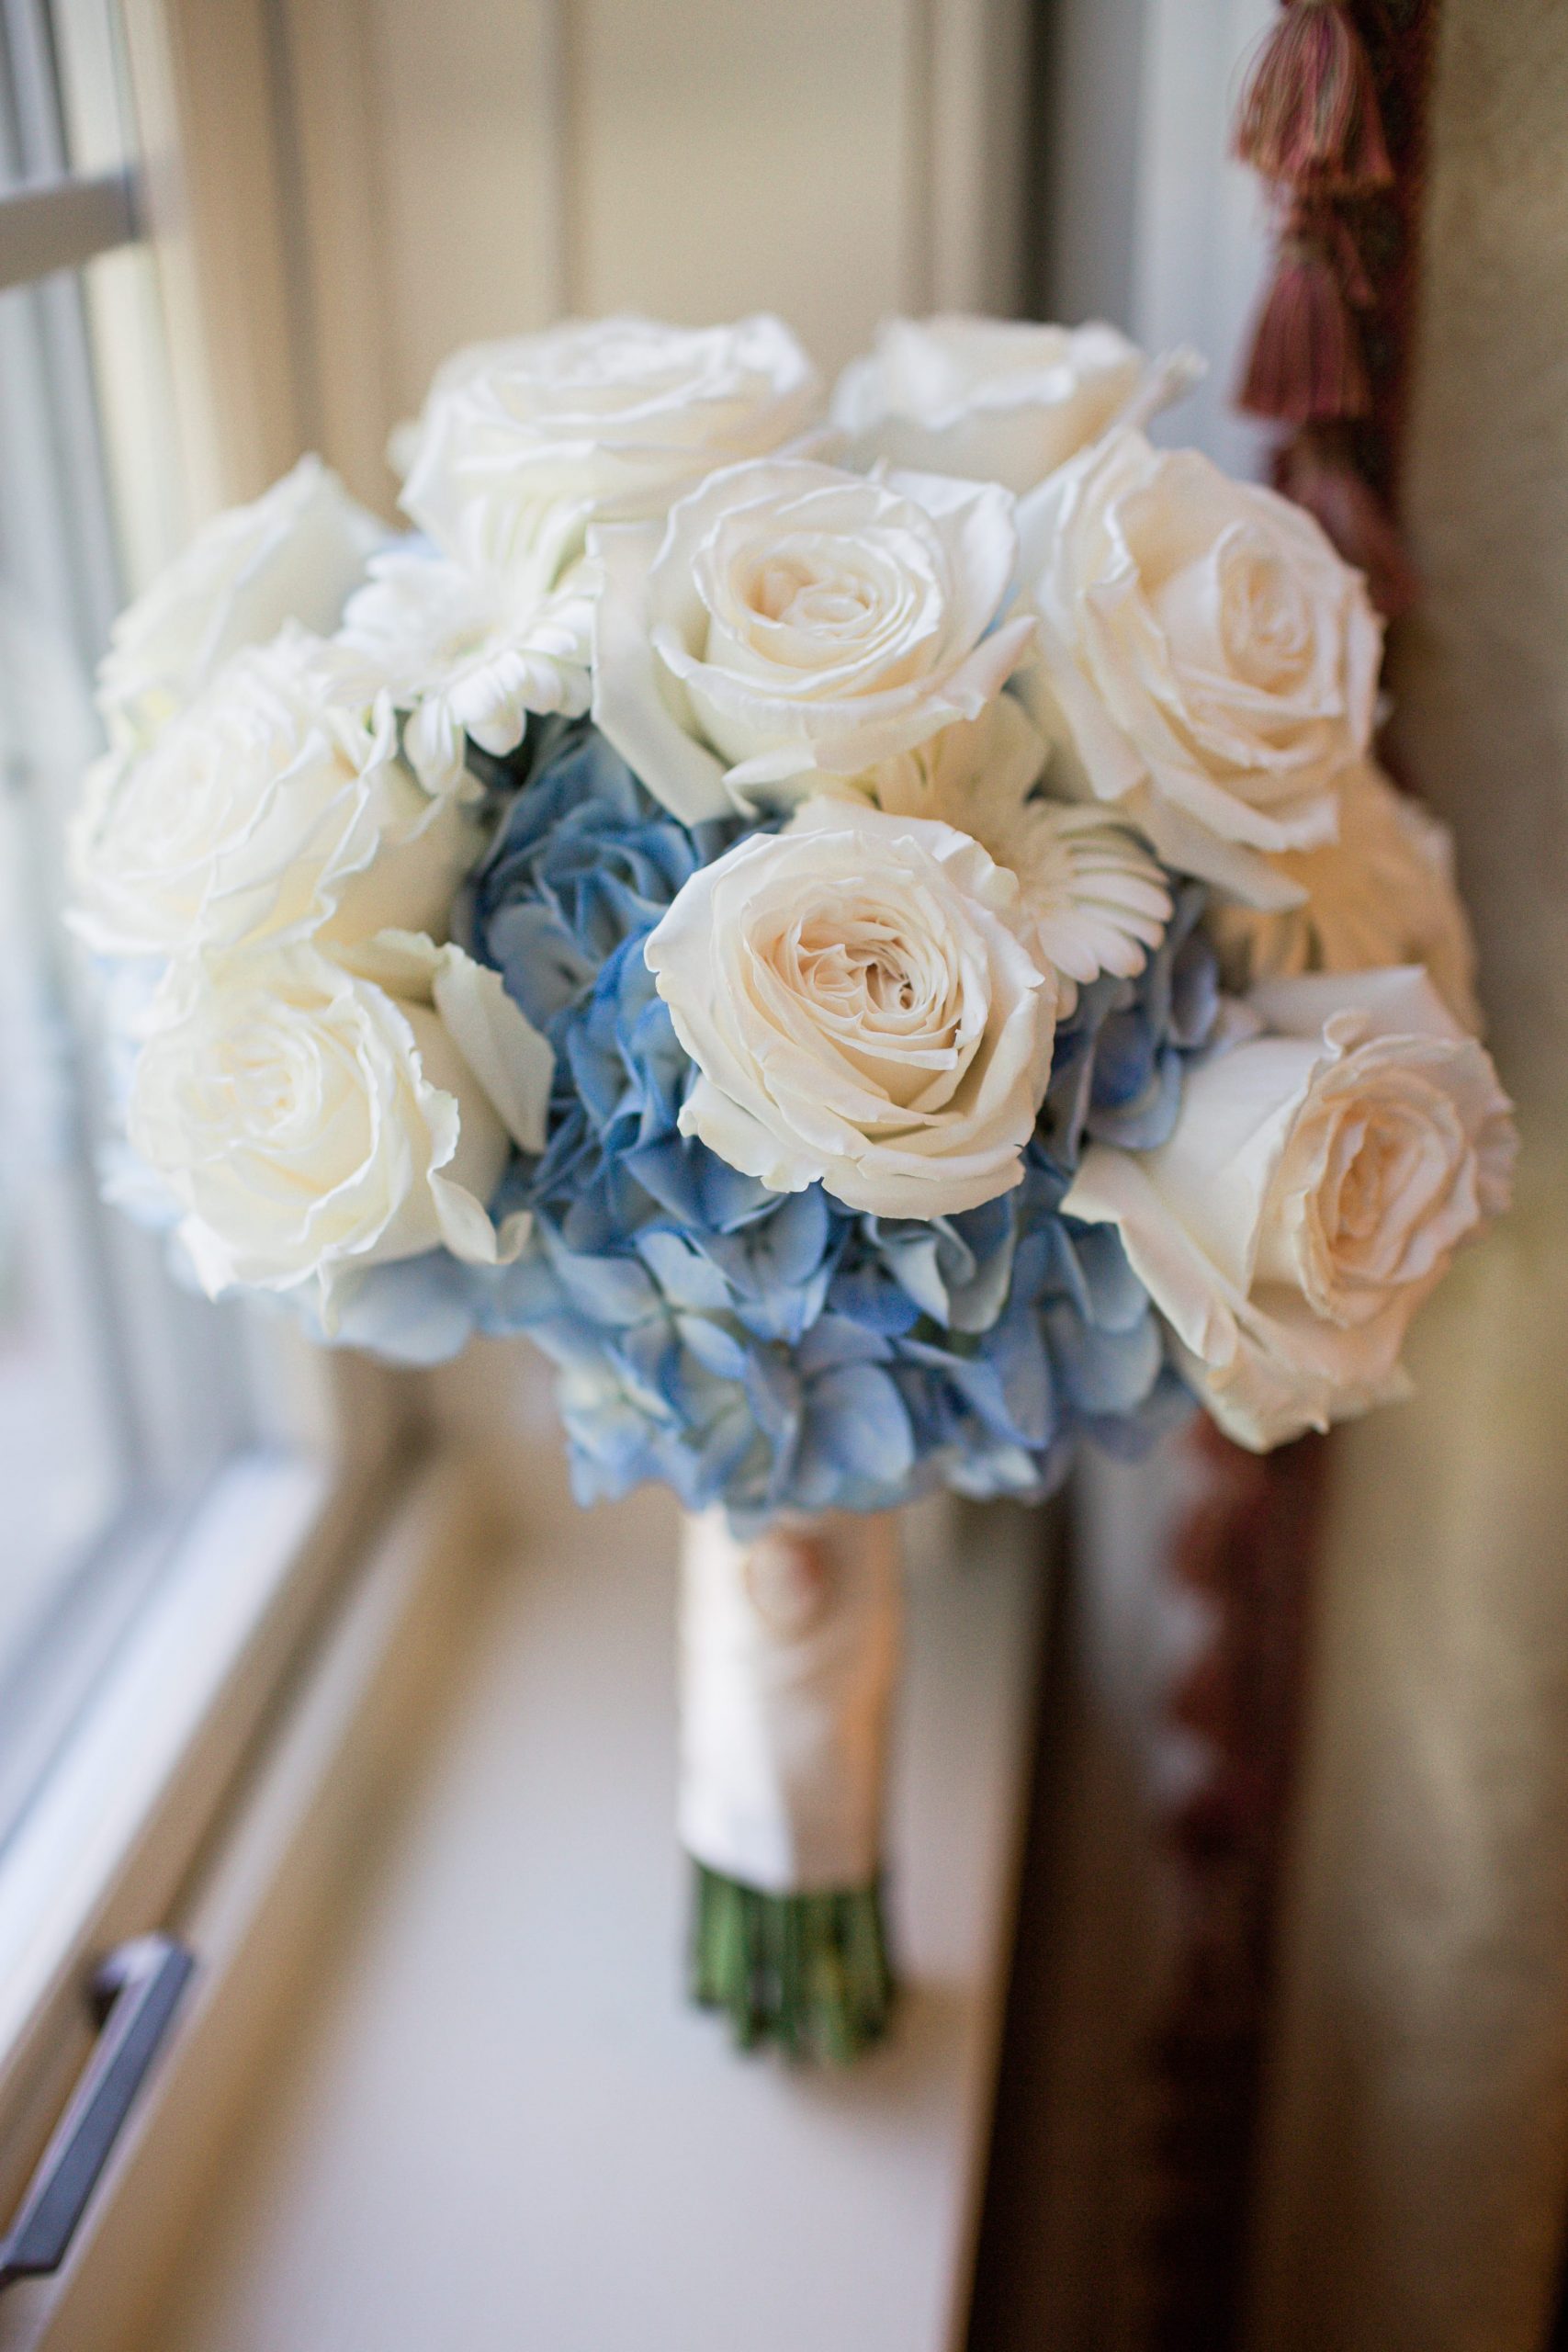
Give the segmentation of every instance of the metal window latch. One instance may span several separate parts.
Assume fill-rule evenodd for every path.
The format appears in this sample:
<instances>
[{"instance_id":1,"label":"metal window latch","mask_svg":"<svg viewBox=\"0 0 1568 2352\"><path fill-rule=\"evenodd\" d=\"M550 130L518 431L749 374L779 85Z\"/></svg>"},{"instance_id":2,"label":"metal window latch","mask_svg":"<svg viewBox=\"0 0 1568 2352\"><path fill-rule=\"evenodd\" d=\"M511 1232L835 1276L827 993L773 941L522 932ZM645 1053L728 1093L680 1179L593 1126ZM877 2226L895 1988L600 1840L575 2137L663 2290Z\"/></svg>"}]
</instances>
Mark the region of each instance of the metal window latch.
<instances>
[{"instance_id":1,"label":"metal window latch","mask_svg":"<svg viewBox=\"0 0 1568 2352\"><path fill-rule=\"evenodd\" d=\"M38 2165L12 2227L0 2241L0 2289L21 2278L51 2273L58 2269L194 1968L193 1956L165 1934L152 1933L123 1943L103 1962L93 1979L90 1996L101 2030L94 2054Z\"/></svg>"}]
</instances>

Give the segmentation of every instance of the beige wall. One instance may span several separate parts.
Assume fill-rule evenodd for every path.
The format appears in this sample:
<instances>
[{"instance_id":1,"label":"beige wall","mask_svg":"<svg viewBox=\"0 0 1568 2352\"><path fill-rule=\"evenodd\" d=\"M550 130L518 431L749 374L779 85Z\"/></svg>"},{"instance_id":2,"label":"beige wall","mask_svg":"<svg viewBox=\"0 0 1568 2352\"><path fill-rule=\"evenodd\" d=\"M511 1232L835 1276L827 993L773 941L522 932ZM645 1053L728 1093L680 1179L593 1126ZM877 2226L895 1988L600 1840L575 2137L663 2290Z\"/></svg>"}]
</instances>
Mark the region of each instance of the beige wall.
<instances>
[{"instance_id":1,"label":"beige wall","mask_svg":"<svg viewBox=\"0 0 1568 2352\"><path fill-rule=\"evenodd\" d=\"M1324 1600L1314 1747L1278 2113L1276 2179L1258 2341L1272 2352L1535 2352L1551 2289L1568 2180L1568 10L1550 0L1444 0L1406 511L1427 597L1394 649L1399 737L1424 790L1456 830L1462 882L1477 916L1492 1043L1519 1107L1525 1148L1517 1215L1470 1261L1424 1319L1412 1357L1418 1400L1345 1433Z\"/></svg>"},{"instance_id":2,"label":"beige wall","mask_svg":"<svg viewBox=\"0 0 1568 2352\"><path fill-rule=\"evenodd\" d=\"M1012 310L1019 297L1023 206L1021 175L1027 89L1027 0L283 0L283 54L299 157L298 241L311 287L318 438L361 493L385 503L392 487L380 460L387 427L417 406L435 365L460 342L626 307L695 323L773 307L791 322L826 369L838 370L888 311L942 306Z\"/></svg>"}]
</instances>

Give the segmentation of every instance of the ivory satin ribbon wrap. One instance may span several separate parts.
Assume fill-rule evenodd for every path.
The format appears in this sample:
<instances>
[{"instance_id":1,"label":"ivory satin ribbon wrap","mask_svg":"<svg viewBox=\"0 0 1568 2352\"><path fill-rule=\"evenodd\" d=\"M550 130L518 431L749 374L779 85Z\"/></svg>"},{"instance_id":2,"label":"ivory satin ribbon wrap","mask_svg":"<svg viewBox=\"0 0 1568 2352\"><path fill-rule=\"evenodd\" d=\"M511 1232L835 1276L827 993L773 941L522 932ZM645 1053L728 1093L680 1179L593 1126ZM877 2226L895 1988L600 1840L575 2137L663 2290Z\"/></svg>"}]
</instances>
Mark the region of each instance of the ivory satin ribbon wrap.
<instances>
[{"instance_id":1,"label":"ivory satin ribbon wrap","mask_svg":"<svg viewBox=\"0 0 1568 2352\"><path fill-rule=\"evenodd\" d=\"M901 1607L897 1521L892 1514L789 1520L744 1543L732 1535L721 1510L683 1520L680 1597L680 1836L687 1851L708 1869L768 1894L783 1895L856 1890L873 1884L878 1875L889 1713L898 1656Z\"/></svg>"}]
</instances>

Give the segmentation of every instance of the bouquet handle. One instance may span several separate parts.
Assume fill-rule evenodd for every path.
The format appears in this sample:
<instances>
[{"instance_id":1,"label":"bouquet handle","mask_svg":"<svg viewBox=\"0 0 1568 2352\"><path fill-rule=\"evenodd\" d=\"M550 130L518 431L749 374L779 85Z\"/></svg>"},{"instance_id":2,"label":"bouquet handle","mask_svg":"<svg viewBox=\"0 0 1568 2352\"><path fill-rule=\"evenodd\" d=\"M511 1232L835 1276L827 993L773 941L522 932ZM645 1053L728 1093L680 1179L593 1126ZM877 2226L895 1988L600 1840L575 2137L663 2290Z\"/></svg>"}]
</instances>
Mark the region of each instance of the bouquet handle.
<instances>
[{"instance_id":1,"label":"bouquet handle","mask_svg":"<svg viewBox=\"0 0 1568 2352\"><path fill-rule=\"evenodd\" d=\"M720 1511L682 1521L680 1610L681 1768L678 1826L696 1869L691 1989L699 2004L724 2011L741 2047L771 2043L789 2056L846 2063L884 2035L890 2020L894 1991L883 1902L882 1839L888 1725L899 1647L901 1605L897 1520L893 1514L781 1519L749 1539L736 1537Z\"/></svg>"}]
</instances>

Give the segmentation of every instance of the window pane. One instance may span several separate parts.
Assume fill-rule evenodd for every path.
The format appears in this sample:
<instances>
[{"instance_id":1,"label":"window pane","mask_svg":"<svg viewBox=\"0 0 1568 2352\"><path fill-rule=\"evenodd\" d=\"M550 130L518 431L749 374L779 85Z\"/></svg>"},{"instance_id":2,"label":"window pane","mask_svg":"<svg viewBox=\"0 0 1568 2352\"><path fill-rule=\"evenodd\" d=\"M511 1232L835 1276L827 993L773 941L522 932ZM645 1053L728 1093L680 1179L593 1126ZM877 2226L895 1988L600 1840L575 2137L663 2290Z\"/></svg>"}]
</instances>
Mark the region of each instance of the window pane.
<instances>
[{"instance_id":1,"label":"window pane","mask_svg":"<svg viewBox=\"0 0 1568 2352\"><path fill-rule=\"evenodd\" d=\"M0 1583L0 1659L54 1561L95 1537L127 1499L130 1447L106 1312L107 1284L90 1194L78 1076L51 940L51 880L42 823L48 765L60 745L88 741L78 675L57 639L29 616L10 576L0 580L0 1476L13 1499L6 1577ZM0 349L6 339L5 300L0 297Z\"/></svg>"},{"instance_id":2,"label":"window pane","mask_svg":"<svg viewBox=\"0 0 1568 2352\"><path fill-rule=\"evenodd\" d=\"M150 400L146 256L127 254L0 295L0 1492L6 1507L0 1547L0 1842L92 1688L206 1476L247 1431L249 1417L239 1319L176 1289L164 1274L158 1238L104 1209L98 1194L114 1069L95 1048L78 966L62 922L64 831L85 765L104 748L91 697L92 672L122 595L121 525L129 521L133 559L149 536L147 483L124 502L113 499L95 358L115 383L118 415ZM53 40L41 7L6 0L0 85L0 184L67 167Z\"/></svg>"}]
</instances>

